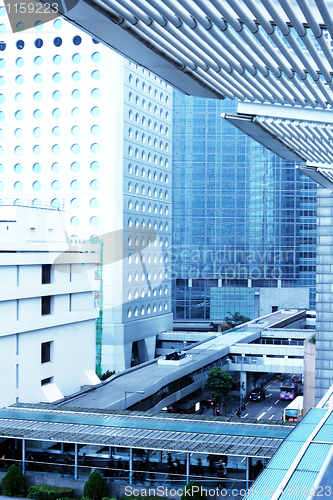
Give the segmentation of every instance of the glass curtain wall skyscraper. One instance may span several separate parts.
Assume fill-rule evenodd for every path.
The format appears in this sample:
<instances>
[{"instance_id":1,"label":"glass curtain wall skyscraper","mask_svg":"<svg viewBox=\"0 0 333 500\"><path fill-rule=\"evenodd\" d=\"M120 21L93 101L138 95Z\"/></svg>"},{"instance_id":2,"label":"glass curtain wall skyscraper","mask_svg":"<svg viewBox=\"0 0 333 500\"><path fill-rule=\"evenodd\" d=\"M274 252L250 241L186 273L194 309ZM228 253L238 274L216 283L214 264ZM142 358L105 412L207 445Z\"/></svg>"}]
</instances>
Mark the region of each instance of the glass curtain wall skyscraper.
<instances>
[{"instance_id":1,"label":"glass curtain wall skyscraper","mask_svg":"<svg viewBox=\"0 0 333 500\"><path fill-rule=\"evenodd\" d=\"M174 91L173 131L173 307L174 319L202 319L223 320L229 311L233 313L238 312L252 319L282 307L315 307L315 264L316 184L296 169L294 162L281 159L221 118L221 113L235 111L237 103L229 101L218 101L186 96ZM295 286L300 289L295 293Z\"/></svg>"}]
</instances>

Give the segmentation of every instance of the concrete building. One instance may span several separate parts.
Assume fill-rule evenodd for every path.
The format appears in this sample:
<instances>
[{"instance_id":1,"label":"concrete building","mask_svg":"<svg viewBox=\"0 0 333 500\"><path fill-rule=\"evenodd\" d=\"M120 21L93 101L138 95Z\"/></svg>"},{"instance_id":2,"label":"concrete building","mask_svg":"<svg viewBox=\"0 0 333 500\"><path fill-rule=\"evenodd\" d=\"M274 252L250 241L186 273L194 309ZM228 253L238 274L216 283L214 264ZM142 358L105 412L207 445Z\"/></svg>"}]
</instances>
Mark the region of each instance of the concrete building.
<instances>
[{"instance_id":1,"label":"concrete building","mask_svg":"<svg viewBox=\"0 0 333 500\"><path fill-rule=\"evenodd\" d=\"M119 370L154 357L156 334L172 327L170 275L163 273L171 242L171 154L172 88L148 71L128 61L105 46L60 18L19 33L11 33L5 7L1 6L0 11L3 40L0 44L1 87L0 138L4 138L0 150L0 195L3 200L10 198L18 205L29 199L36 206L42 203L65 207L65 229L72 239L100 238L103 242L103 257L99 274L104 280L97 300L102 312L98 332L97 371ZM132 248L128 228L150 228L160 236L152 242L152 247L139 255L134 236ZM115 263L112 254L113 240L108 237L118 230L119 252ZM125 227L125 240L121 232Z\"/></svg>"},{"instance_id":2,"label":"concrete building","mask_svg":"<svg viewBox=\"0 0 333 500\"><path fill-rule=\"evenodd\" d=\"M19 401L28 402L53 401L80 390L83 385L95 385L99 380L95 373L95 320L99 312L94 306L94 295L91 286L95 263L99 258L99 252L84 255L85 265L80 264L82 255L79 251L67 255L67 263L57 263L56 260L68 246L63 232L60 210L18 206L0 206L0 239L1 243L0 264L0 306L1 322L0 345L0 377L2 388L0 395L0 405L5 406Z\"/></svg>"}]
</instances>

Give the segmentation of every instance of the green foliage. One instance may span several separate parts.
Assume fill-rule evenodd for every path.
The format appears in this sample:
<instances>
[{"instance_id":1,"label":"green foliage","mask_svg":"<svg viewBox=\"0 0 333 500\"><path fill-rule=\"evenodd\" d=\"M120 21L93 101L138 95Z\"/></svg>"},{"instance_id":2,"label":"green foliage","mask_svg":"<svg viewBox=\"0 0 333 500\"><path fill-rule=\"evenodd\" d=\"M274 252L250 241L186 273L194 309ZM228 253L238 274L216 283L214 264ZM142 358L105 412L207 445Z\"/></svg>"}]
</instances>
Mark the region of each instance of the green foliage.
<instances>
[{"instance_id":1,"label":"green foliage","mask_svg":"<svg viewBox=\"0 0 333 500\"><path fill-rule=\"evenodd\" d=\"M9 467L7 472L2 479L1 483L4 495L13 496L20 496L24 497L26 493L27 489L26 479L22 473L21 468L14 464Z\"/></svg>"},{"instance_id":2,"label":"green foliage","mask_svg":"<svg viewBox=\"0 0 333 500\"><path fill-rule=\"evenodd\" d=\"M115 374L115 370L112 371L108 370L106 372L100 375L98 375L100 379L101 380L103 381L107 379L113 375Z\"/></svg>"},{"instance_id":3,"label":"green foliage","mask_svg":"<svg viewBox=\"0 0 333 500\"><path fill-rule=\"evenodd\" d=\"M226 371L222 371L220 367L214 367L209 370L207 381L204 389L211 395L213 399L223 398L226 400L232 400L229 394L229 392L234 382L233 378Z\"/></svg>"},{"instance_id":4,"label":"green foliage","mask_svg":"<svg viewBox=\"0 0 333 500\"><path fill-rule=\"evenodd\" d=\"M108 491L107 484L104 478L96 471L93 471L90 475L84 486L84 492L83 490L84 497L87 497L92 500L101 500L107 495Z\"/></svg>"},{"instance_id":5,"label":"green foliage","mask_svg":"<svg viewBox=\"0 0 333 500\"><path fill-rule=\"evenodd\" d=\"M312 337L312 341L315 345L316 343L316 335L315 333Z\"/></svg>"},{"instance_id":6,"label":"green foliage","mask_svg":"<svg viewBox=\"0 0 333 500\"><path fill-rule=\"evenodd\" d=\"M185 500L189 499L196 500L206 499L206 495L205 493L201 491L201 487L197 481L192 481L187 484L184 489L181 498L181 500Z\"/></svg>"},{"instance_id":7,"label":"green foliage","mask_svg":"<svg viewBox=\"0 0 333 500\"><path fill-rule=\"evenodd\" d=\"M38 500L56 500L60 499L65 500L73 497L73 490L69 488L65 487L60 487L45 485L30 486L28 491L27 498Z\"/></svg>"},{"instance_id":8,"label":"green foliage","mask_svg":"<svg viewBox=\"0 0 333 500\"><path fill-rule=\"evenodd\" d=\"M227 314L231 316L229 317L225 317L224 319L229 327L231 328L247 322L251 320L251 319L242 315L238 312L235 312L233 315L229 310Z\"/></svg>"}]
</instances>

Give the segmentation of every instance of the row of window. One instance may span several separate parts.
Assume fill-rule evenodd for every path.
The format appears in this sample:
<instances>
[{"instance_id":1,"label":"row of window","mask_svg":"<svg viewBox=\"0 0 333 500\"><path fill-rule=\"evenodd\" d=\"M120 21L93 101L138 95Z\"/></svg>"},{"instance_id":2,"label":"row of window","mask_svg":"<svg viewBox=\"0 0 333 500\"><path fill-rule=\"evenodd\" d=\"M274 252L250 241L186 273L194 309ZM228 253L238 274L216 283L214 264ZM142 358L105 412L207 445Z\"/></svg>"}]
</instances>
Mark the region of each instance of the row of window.
<instances>
[{"instance_id":1,"label":"row of window","mask_svg":"<svg viewBox=\"0 0 333 500\"><path fill-rule=\"evenodd\" d=\"M94 216L89 219L89 222L92 227L96 227L98 226L100 222L98 217ZM70 218L70 224L74 227L75 227L79 226L80 222L80 219L76 216L74 216Z\"/></svg>"},{"instance_id":2,"label":"row of window","mask_svg":"<svg viewBox=\"0 0 333 500\"><path fill-rule=\"evenodd\" d=\"M129 73L128 80L130 85L134 85L135 83L135 86L138 90L140 87L140 79L136 78L134 83L134 77L132 73ZM143 82L141 88L144 93L147 89L146 82ZM165 84L167 88L167 84L164 81L160 79L159 83L162 87ZM152 94L152 89L150 85L148 88L148 92L151 96ZM154 95L157 100L158 97L158 93L156 88L154 94ZM160 100L163 101L163 93L161 93L160 96ZM156 82L158 82L158 77L154 76ZM151 77L151 74L149 73L148 77ZM144 68L143 70L143 74L145 72Z\"/></svg>"},{"instance_id":3,"label":"row of window","mask_svg":"<svg viewBox=\"0 0 333 500\"><path fill-rule=\"evenodd\" d=\"M152 228L156 231L159 230L159 232L163 232L163 230L166 232L168 232L169 228L168 222L167 221L164 225L162 221L158 224L157 225L157 221L154 221L153 223L149 220L148 219L147 226L148 228ZM129 246L132 246L133 243L131 238L129 238ZM132 227L132 222L130 218L129 221L129 227ZM143 219L142 223L142 227L145 227L145 222ZM145 246L144 242L144 238L142 241L142 245L140 246L144 247ZM136 246L138 246L137 243Z\"/></svg>"},{"instance_id":4,"label":"row of window","mask_svg":"<svg viewBox=\"0 0 333 500\"><path fill-rule=\"evenodd\" d=\"M78 125L74 125L70 130L71 134L77 136L81 134L81 129ZM100 127L95 124L90 127L90 131L92 135L99 135L100 131ZM39 127L35 127L32 131L33 135L38 138L42 136L43 130ZM59 137L61 134L61 128L58 126L52 128L52 133L55 137ZM15 137L21 139L24 134L23 129L17 128L14 132ZM2 129L0 129L0 138L2 139L5 135L5 131Z\"/></svg>"},{"instance_id":5,"label":"row of window","mask_svg":"<svg viewBox=\"0 0 333 500\"><path fill-rule=\"evenodd\" d=\"M138 183L137 185L136 183L134 188L136 194L141 194L142 196L146 195L146 189L145 185L142 185L140 191ZM150 185L147 189L147 194L149 197L152 196L152 192L153 193L153 197L156 198L158 197L158 193L156 188L155 187L153 191ZM133 186L131 182L129 182L128 185L128 191L130 194L133 190ZM160 191L160 193L160 197L163 197L163 193L162 196Z\"/></svg>"},{"instance_id":6,"label":"row of window","mask_svg":"<svg viewBox=\"0 0 333 500\"><path fill-rule=\"evenodd\" d=\"M79 144L75 143L70 146L70 149L73 154L77 154L81 152L81 147ZM90 151L95 154L99 153L100 149L100 148L99 144L95 143L94 143L90 145ZM60 144L56 144L51 147L51 151L56 155L60 154L61 150ZM32 150L35 155L40 155L42 152L42 148L40 145L37 145L33 146ZM21 156L23 153L23 147L21 145L14 147L14 152L17 156ZM4 155L5 151L4 147L0 146L0 156Z\"/></svg>"},{"instance_id":7,"label":"row of window","mask_svg":"<svg viewBox=\"0 0 333 500\"><path fill-rule=\"evenodd\" d=\"M52 59L54 64L58 65L62 63L62 56L58 54L55 54ZM18 57L15 62L15 63L18 68L22 68L25 63L24 57ZM94 52L91 56L92 62L99 62L101 58L100 52ZM76 64L80 63L82 58L80 54L76 53L72 56L72 61ZM41 56L37 56L33 59L35 66L41 66L43 63L43 59ZM3 69L6 65L5 59L1 58L0 61L0 68ZM23 78L20 74L16 79L16 84L19 77ZM23 83L23 81L19 84Z\"/></svg>"},{"instance_id":8,"label":"row of window","mask_svg":"<svg viewBox=\"0 0 333 500\"><path fill-rule=\"evenodd\" d=\"M81 166L79 162L75 161L70 164L70 167L73 172L77 172L80 170ZM100 168L100 166L99 162L95 161L94 161L90 163L90 168L93 172L97 172ZM58 162L54 162L51 166L52 171L56 173L57 173L61 170L61 166ZM23 169L23 165L20 163L16 163L14 166L14 171L18 174L22 173ZM40 173L42 169L42 165L39 163L34 163L32 167L33 171L36 173ZM4 165L0 164L0 174L1 174L5 171Z\"/></svg>"},{"instance_id":9,"label":"row of window","mask_svg":"<svg viewBox=\"0 0 333 500\"><path fill-rule=\"evenodd\" d=\"M131 319L133 313L135 317L139 316L139 312L143 317L145 313L150 314L151 312L156 313L157 311L162 312L163 310L166 311L168 310L168 302L164 302L164 308L161 302L157 307L157 304L153 304L153 306L152 307L149 303L146 308L142 305L140 309L137 307L135 307L132 313L132 308L128 308L127 313L127 317Z\"/></svg>"},{"instance_id":10,"label":"row of window","mask_svg":"<svg viewBox=\"0 0 333 500\"><path fill-rule=\"evenodd\" d=\"M128 264L132 264L133 263L137 264L146 262L149 264L154 263L156 265L158 260L160 264L163 264L163 260L166 264L168 261L168 254L166 253L163 259L163 253L159 253L159 258L157 258L157 254L154 254L153 258L149 253L148 256L143 256L145 257L140 258L138 254L136 252L135 256L129 255L128 258Z\"/></svg>"},{"instance_id":11,"label":"row of window","mask_svg":"<svg viewBox=\"0 0 333 500\"><path fill-rule=\"evenodd\" d=\"M166 269L164 273L161 269L158 273L156 270L152 272L149 269L147 272L147 277L149 282L153 279L154 283L158 280L160 281L168 278L168 272ZM139 281L139 273L137 272L134 273L130 272L128 274L127 280L129 283L133 280L137 282ZM141 281L144 282L146 281L146 275L144 271L142 271L141 274ZM153 291L153 296L157 295L156 287ZM162 289L160 286L159 295L162 295ZM147 296L150 297L150 292L148 289Z\"/></svg>"},{"instance_id":12,"label":"row of window","mask_svg":"<svg viewBox=\"0 0 333 500\"><path fill-rule=\"evenodd\" d=\"M38 49L42 48L44 44L44 40L40 38L36 38L34 42L34 46ZM80 45L82 41L82 40L81 36L77 35L72 38L72 43L76 46ZM59 47L62 45L63 41L61 37L58 36L53 39L53 42L54 46ZM20 50L24 49L25 45L24 41L20 39L16 43L16 48ZM100 43L94 40L93 40L94 43Z\"/></svg>"},{"instance_id":13,"label":"row of window","mask_svg":"<svg viewBox=\"0 0 333 500\"><path fill-rule=\"evenodd\" d=\"M166 88L168 88L168 84L163 80L158 78L156 75L149 72L143 67L139 66L139 65L132 61L129 61L129 66L134 66L136 70L141 70L143 75L146 75L146 79L148 73L148 78L149 78L153 79L156 83L161 85L163 87L165 84Z\"/></svg>"},{"instance_id":14,"label":"row of window","mask_svg":"<svg viewBox=\"0 0 333 500\"><path fill-rule=\"evenodd\" d=\"M154 108L154 114L156 115L160 114L159 115L162 120L164 117L164 109L162 108L161 107L159 112L158 114L158 109L156 105ZM133 110L131 109L130 108L128 116L130 121L132 121L134 118ZM140 117L139 113L136 113L135 116L135 122L138 123L140 122ZM165 113L165 120L168 121L169 119L169 113L167 110ZM148 110L149 112L153 112L151 103L149 103L148 106ZM143 117L141 122L145 122L145 117Z\"/></svg>"},{"instance_id":15,"label":"row of window","mask_svg":"<svg viewBox=\"0 0 333 500\"><path fill-rule=\"evenodd\" d=\"M134 134L132 128L129 128L128 132L128 136L130 140L134 137L136 141L140 141L140 134L138 130L136 130ZM165 133L166 136L169 136L169 130L167 126L164 130L163 125L160 125L159 133L163 135ZM152 136L148 136L147 141L148 146L152 146L153 142ZM146 135L143 133L141 136L141 141L144 145L146 142ZM158 133L158 125L156 121L154 124L154 131ZM148 124L148 128L152 129L152 122L149 118ZM145 126L145 117L143 117L142 120L142 125ZM157 140L155 137L154 142L154 146L157 147Z\"/></svg>"},{"instance_id":16,"label":"row of window","mask_svg":"<svg viewBox=\"0 0 333 500\"><path fill-rule=\"evenodd\" d=\"M128 205L128 209L131 211L133 209L133 205L134 203L134 208L136 212L140 211L140 204L138 200L134 202L130 199L129 198ZM141 207L141 211L144 213L146 210L146 203L142 201ZM147 209L148 213L152 213L152 206L150 203L147 205ZM159 196L162 200L163 196L163 192L164 191L160 190ZM169 192L165 191L164 196L167 201L168 198L168 193ZM157 214L157 205L154 205L154 213Z\"/></svg>"},{"instance_id":17,"label":"row of window","mask_svg":"<svg viewBox=\"0 0 333 500\"><path fill-rule=\"evenodd\" d=\"M143 109L146 109L146 102L144 98L140 100L140 96L136 94L135 99L132 93L131 91L129 94L129 102L133 104L134 100L136 105L139 106L141 105ZM158 97L158 93L157 89L155 89L154 94L155 100L159 99L163 103L165 99L165 104L169 106L169 97L170 96L166 95L164 100L164 95L162 91ZM153 93L151 85L148 88L148 94L152 96ZM145 93L146 90L146 86L145 81L142 85L142 88ZM151 111L151 103L149 103L148 108L149 111ZM158 109L156 105L154 109Z\"/></svg>"},{"instance_id":18,"label":"row of window","mask_svg":"<svg viewBox=\"0 0 333 500\"><path fill-rule=\"evenodd\" d=\"M140 298L138 297L144 298L147 292L144 288L143 288L140 293L137 288L133 293L132 290L129 290L127 296L128 300L136 299ZM165 296L166 295L168 294L168 287L166 284L163 291L162 287L159 287L158 294L158 295L162 296L164 291ZM157 296L157 290L156 287L153 291L153 296Z\"/></svg>"},{"instance_id":19,"label":"row of window","mask_svg":"<svg viewBox=\"0 0 333 500\"><path fill-rule=\"evenodd\" d=\"M169 162L168 158L165 159L161 156L159 159L159 163L160 167L170 168L169 167ZM132 175L133 171L133 167L131 163L129 163L128 166L128 175ZM136 165L134 169L135 176L139 176L140 170L138 166ZM141 176L144 178L146 174L146 171L144 167L141 170ZM154 155L154 164L157 165L158 163L158 159L157 155ZM152 179L152 174L150 170L148 170L148 179ZM152 156L151 153L148 153L148 161L151 161Z\"/></svg>"},{"instance_id":20,"label":"row of window","mask_svg":"<svg viewBox=\"0 0 333 500\"><path fill-rule=\"evenodd\" d=\"M61 117L62 113L60 109L55 107L52 111L52 115L55 119L59 119ZM14 116L16 120L20 121L24 118L24 114L22 110L17 110L14 114ZM33 117L38 120L42 118L43 114L41 110L37 109L33 111ZM79 117L81 112L79 108L73 108L71 113L74 118L75 118ZM100 92L98 89L94 89L91 93L92 98L97 98L100 96ZM6 116L4 112L0 110L0 121L4 121Z\"/></svg>"},{"instance_id":21,"label":"row of window","mask_svg":"<svg viewBox=\"0 0 333 500\"><path fill-rule=\"evenodd\" d=\"M93 190L98 190L100 186L100 184L98 180L94 179L89 184L90 188ZM55 180L51 182L51 188L56 191L57 191L61 188L61 184L59 180ZM15 190L19 192L23 190L23 185L21 181L16 181L13 186ZM41 182L37 180L32 183L32 186L34 190L39 191L41 191L40 190L42 186ZM73 190L79 190L80 188L80 184L78 180L73 180L70 185ZM4 191L4 184L1 180L0 183L0 191Z\"/></svg>"},{"instance_id":22,"label":"row of window","mask_svg":"<svg viewBox=\"0 0 333 500\"><path fill-rule=\"evenodd\" d=\"M163 216L163 211L166 216L168 216L169 212L169 207L167 206L163 207L161 204L158 210L158 208L156 204L155 203L153 210L156 215L159 211L159 215ZM145 219L142 219L140 224L138 219L135 219L134 226L139 227L141 224L141 228L146 226ZM128 226L131 227L133 226L133 222L131 216L128 220ZM148 208L148 212L151 213L152 209L151 205L149 204ZM149 224L150 220L147 224L149 228L150 227L151 227Z\"/></svg>"},{"instance_id":23,"label":"row of window","mask_svg":"<svg viewBox=\"0 0 333 500\"><path fill-rule=\"evenodd\" d=\"M62 81L62 77L61 73L57 72L53 74L52 79L55 83L59 83ZM91 78L96 81L100 79L101 75L100 71L96 70L91 72ZM81 73L78 71L74 71L72 74L73 81L77 82L81 80ZM43 77L40 73L36 73L33 78L35 83L38 84L42 83ZM16 102L21 103L24 99L24 95L20 92L15 94L15 98ZM33 95L35 101L39 102L43 97L41 92L35 92ZM17 75L15 80L17 84L21 85L24 81L23 75ZM3 104L5 101L5 95L0 93L0 104ZM1 85L5 85L5 79L3 76L1 80ZM2 64L3 59L0 59L0 67L3 67L3 62ZM91 95L95 98L97 89L92 89L96 92Z\"/></svg>"}]
</instances>

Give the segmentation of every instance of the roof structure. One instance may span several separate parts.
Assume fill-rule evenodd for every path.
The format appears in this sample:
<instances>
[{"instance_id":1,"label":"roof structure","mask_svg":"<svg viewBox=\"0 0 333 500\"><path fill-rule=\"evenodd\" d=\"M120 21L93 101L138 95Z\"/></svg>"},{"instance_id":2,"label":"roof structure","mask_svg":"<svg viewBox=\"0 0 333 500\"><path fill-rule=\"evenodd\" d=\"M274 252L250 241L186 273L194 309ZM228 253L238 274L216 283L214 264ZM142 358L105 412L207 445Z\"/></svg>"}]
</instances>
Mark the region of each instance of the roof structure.
<instances>
[{"instance_id":1,"label":"roof structure","mask_svg":"<svg viewBox=\"0 0 333 500\"><path fill-rule=\"evenodd\" d=\"M154 411L158 411L166 406L203 386L208 375L208 368L212 367L214 363L229 370L231 366L228 362L227 356L231 351L231 346L239 347L243 346L246 354L246 345L260 337L262 331L269 328L274 336L274 328L281 328L298 320L306 315L306 310L288 309L278 311L241 325L222 334L218 334L186 348L188 362L181 365L174 363L167 365L158 364L158 359L152 360L136 367L128 369L112 377L107 381L91 388L70 396L58 402L62 407L69 406L93 408L123 409L125 392L128 391L127 400L127 408L144 399L148 400L150 410L152 398L154 402ZM296 359L295 357L303 356L303 347L284 347L278 346L279 354L285 349L283 360L276 358L277 364L272 365L274 358L260 358L260 362L266 364L246 365L246 369L250 371L250 367L256 371L266 371L293 373L301 373L303 369L303 359ZM173 394L168 390L164 393L163 389L174 383ZM232 365L232 370L242 369L241 363ZM262 346L269 354L273 354L270 346ZM191 377L184 381L184 386L180 383L182 378ZM188 388L189 392L181 392L183 387ZM309 335L304 329L304 338ZM160 397L153 398L160 393ZM277 331L276 336L281 335ZM246 362L245 356L242 361Z\"/></svg>"},{"instance_id":2,"label":"roof structure","mask_svg":"<svg viewBox=\"0 0 333 500\"><path fill-rule=\"evenodd\" d=\"M287 437L265 469L251 487L251 491L245 496L244 500L254 497L259 500L269 497L273 500L278 500L282 498L311 498L323 495L330 499L332 492L333 434L333 417L332 408L328 409L318 407L310 410L301 422Z\"/></svg>"},{"instance_id":3,"label":"roof structure","mask_svg":"<svg viewBox=\"0 0 333 500\"><path fill-rule=\"evenodd\" d=\"M253 423L222 421L215 418L193 418L189 416L160 416L143 412L127 412L68 408L60 411L58 407L47 405L17 405L0 409L0 436L33 440L101 445L102 446L120 446L130 448L139 448L155 450L165 450L206 453L265 458L270 458L293 428L293 426L267 423Z\"/></svg>"},{"instance_id":4,"label":"roof structure","mask_svg":"<svg viewBox=\"0 0 333 500\"><path fill-rule=\"evenodd\" d=\"M265 109L258 113L239 111L239 115L228 118L255 139L285 158L318 163L324 165L333 165L333 155L332 111L333 105L333 2L328 0L102 0L84 0L64 14L71 22L127 57L152 71L176 88L188 94L223 99L236 99L247 104L265 104ZM319 120L314 117L312 111L324 111Z\"/></svg>"}]
</instances>

